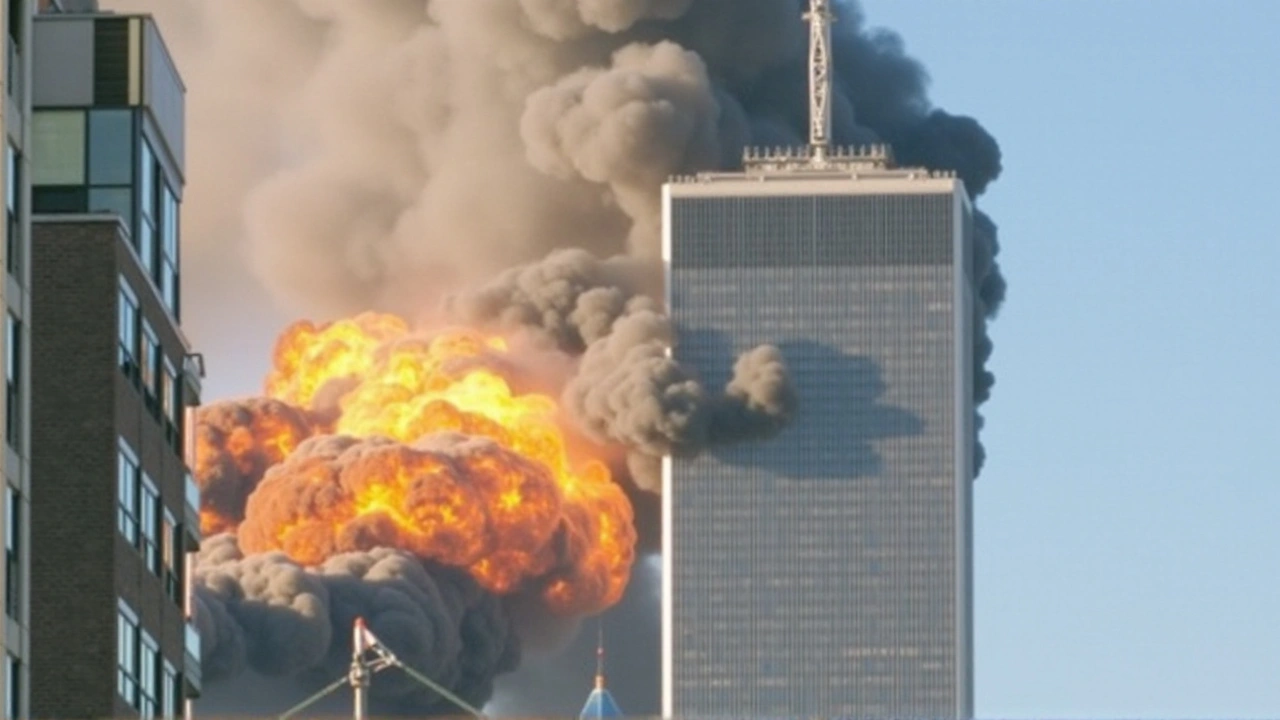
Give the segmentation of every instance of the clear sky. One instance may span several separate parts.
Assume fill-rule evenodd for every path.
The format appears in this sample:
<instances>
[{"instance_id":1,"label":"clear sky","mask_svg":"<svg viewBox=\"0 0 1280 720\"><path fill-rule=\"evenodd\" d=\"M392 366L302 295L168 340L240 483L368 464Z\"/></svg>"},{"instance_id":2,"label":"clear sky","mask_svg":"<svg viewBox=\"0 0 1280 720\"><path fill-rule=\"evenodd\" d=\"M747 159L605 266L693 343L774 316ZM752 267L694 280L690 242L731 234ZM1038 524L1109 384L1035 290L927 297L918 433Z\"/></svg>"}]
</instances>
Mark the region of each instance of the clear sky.
<instances>
[{"instance_id":1,"label":"clear sky","mask_svg":"<svg viewBox=\"0 0 1280 720\"><path fill-rule=\"evenodd\" d=\"M976 488L977 710L982 717L1280 717L1280 430L1275 421L1280 402L1280 94L1280 2L1185 2L1173 0L863 0L869 23L898 30L910 52L930 68L937 105L979 118L1003 145L1005 173L980 202L1001 225L1003 267L1011 294L994 328L996 387L987 411L988 465Z\"/></svg>"}]
</instances>

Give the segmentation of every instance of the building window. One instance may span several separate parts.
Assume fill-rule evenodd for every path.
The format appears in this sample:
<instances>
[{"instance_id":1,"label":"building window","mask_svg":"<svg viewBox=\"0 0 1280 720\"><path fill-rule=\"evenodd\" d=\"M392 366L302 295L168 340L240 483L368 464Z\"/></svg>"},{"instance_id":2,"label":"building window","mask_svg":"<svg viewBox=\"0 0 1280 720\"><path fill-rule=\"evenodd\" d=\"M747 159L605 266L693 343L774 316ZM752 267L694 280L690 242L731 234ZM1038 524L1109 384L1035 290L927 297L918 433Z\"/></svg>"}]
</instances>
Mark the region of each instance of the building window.
<instances>
[{"instance_id":1,"label":"building window","mask_svg":"<svg viewBox=\"0 0 1280 720\"><path fill-rule=\"evenodd\" d=\"M130 220L132 212L132 204L133 194L131 188L105 187L107 188L92 187L87 190L87 212L94 213L104 213L117 215L124 221L124 225L132 232Z\"/></svg>"},{"instance_id":2,"label":"building window","mask_svg":"<svg viewBox=\"0 0 1280 720\"><path fill-rule=\"evenodd\" d=\"M180 676L176 668L166 660L163 663L162 691L163 695L162 710L165 720L174 720L183 717L183 703Z\"/></svg>"},{"instance_id":3,"label":"building window","mask_svg":"<svg viewBox=\"0 0 1280 720\"><path fill-rule=\"evenodd\" d=\"M95 109L90 111L88 117L88 166L89 184L96 186L131 186L133 182L133 110L127 109Z\"/></svg>"},{"instance_id":4,"label":"building window","mask_svg":"<svg viewBox=\"0 0 1280 720\"><path fill-rule=\"evenodd\" d=\"M144 472L141 476L141 500L142 550L146 566L154 575L161 576L161 555L160 551L161 535L161 504L158 491L149 476Z\"/></svg>"},{"instance_id":5,"label":"building window","mask_svg":"<svg viewBox=\"0 0 1280 720\"><path fill-rule=\"evenodd\" d=\"M118 477L118 530L131 544L136 546L138 541L138 480L139 470L137 457L122 439L119 448Z\"/></svg>"},{"instance_id":6,"label":"building window","mask_svg":"<svg viewBox=\"0 0 1280 720\"><path fill-rule=\"evenodd\" d=\"M8 273L21 280L23 255L21 212L21 154L11 145L6 143L5 175L6 191L6 264Z\"/></svg>"},{"instance_id":7,"label":"building window","mask_svg":"<svg viewBox=\"0 0 1280 720\"><path fill-rule=\"evenodd\" d=\"M22 685L21 681L22 675L21 661L6 651L5 656L5 720L16 720L22 717L22 707L21 703L22 691Z\"/></svg>"},{"instance_id":8,"label":"building window","mask_svg":"<svg viewBox=\"0 0 1280 720\"><path fill-rule=\"evenodd\" d=\"M159 409L159 395L161 384L161 354L160 345L155 332L148 322L142 320L142 333L141 356L139 361L141 372L141 381L144 394L144 403L154 416L158 417Z\"/></svg>"},{"instance_id":9,"label":"building window","mask_svg":"<svg viewBox=\"0 0 1280 720\"><path fill-rule=\"evenodd\" d=\"M5 530L6 552L5 575L5 602L6 614L11 618L21 621L22 592L21 540L22 524L22 503L20 494L12 487L6 484L5 503Z\"/></svg>"},{"instance_id":10,"label":"building window","mask_svg":"<svg viewBox=\"0 0 1280 720\"><path fill-rule=\"evenodd\" d=\"M158 688L160 666L158 643L144 630L140 630L140 647L141 653L139 675L139 708L142 720L151 720L155 717L159 699Z\"/></svg>"},{"instance_id":11,"label":"building window","mask_svg":"<svg viewBox=\"0 0 1280 720\"><path fill-rule=\"evenodd\" d=\"M179 277L178 273L179 261L179 205L175 194L165 184L161 191L162 198L160 287L162 297L166 305L176 318L180 318L179 295Z\"/></svg>"},{"instance_id":12,"label":"building window","mask_svg":"<svg viewBox=\"0 0 1280 720\"><path fill-rule=\"evenodd\" d=\"M138 187L139 193L139 207L138 250L144 267L149 277L158 280L159 275L156 263L157 235L156 188L156 160L149 143L143 138L140 144L139 177Z\"/></svg>"},{"instance_id":13,"label":"building window","mask_svg":"<svg viewBox=\"0 0 1280 720\"><path fill-rule=\"evenodd\" d=\"M162 363L163 383L161 391L162 395L162 410L164 418L163 424L165 428L166 437L175 450L180 450L178 443L178 429L180 422L179 415L181 407L177 374L175 369L168 359L164 358Z\"/></svg>"},{"instance_id":14,"label":"building window","mask_svg":"<svg viewBox=\"0 0 1280 720\"><path fill-rule=\"evenodd\" d=\"M5 60L7 71L6 81L8 93L14 100L21 100L23 96L22 55L24 20L26 16L24 12L25 0L8 0L7 4L8 16L7 24L8 30L6 41L6 56Z\"/></svg>"},{"instance_id":15,"label":"building window","mask_svg":"<svg viewBox=\"0 0 1280 720\"><path fill-rule=\"evenodd\" d=\"M119 360L120 366L125 375L136 383L139 376L139 370L137 358L138 352L138 330L139 310L138 299L126 282L122 278L120 283L119 298Z\"/></svg>"},{"instance_id":16,"label":"building window","mask_svg":"<svg viewBox=\"0 0 1280 720\"><path fill-rule=\"evenodd\" d=\"M5 368L6 382L5 405L5 432L8 445L21 453L23 428L22 421L22 406L23 400L21 392L22 372L22 323L10 313L6 313L5 342Z\"/></svg>"},{"instance_id":17,"label":"building window","mask_svg":"<svg viewBox=\"0 0 1280 720\"><path fill-rule=\"evenodd\" d=\"M183 586L182 570L183 566L183 558L181 532L180 526L170 511L164 509L161 532L162 552L162 559L164 570L164 582L166 594L169 599L182 606L183 600L181 590Z\"/></svg>"},{"instance_id":18,"label":"building window","mask_svg":"<svg viewBox=\"0 0 1280 720\"><path fill-rule=\"evenodd\" d=\"M118 681L117 686L118 694L132 707L139 710L138 683L139 660L138 655L138 625L137 616L127 604L120 600L118 608L118 645L117 649L118 667Z\"/></svg>"},{"instance_id":19,"label":"building window","mask_svg":"<svg viewBox=\"0 0 1280 720\"><path fill-rule=\"evenodd\" d=\"M83 111L39 111L32 115L32 146L28 148L33 162L31 181L33 185L68 186L85 186L85 160L86 138L85 115Z\"/></svg>"}]
</instances>

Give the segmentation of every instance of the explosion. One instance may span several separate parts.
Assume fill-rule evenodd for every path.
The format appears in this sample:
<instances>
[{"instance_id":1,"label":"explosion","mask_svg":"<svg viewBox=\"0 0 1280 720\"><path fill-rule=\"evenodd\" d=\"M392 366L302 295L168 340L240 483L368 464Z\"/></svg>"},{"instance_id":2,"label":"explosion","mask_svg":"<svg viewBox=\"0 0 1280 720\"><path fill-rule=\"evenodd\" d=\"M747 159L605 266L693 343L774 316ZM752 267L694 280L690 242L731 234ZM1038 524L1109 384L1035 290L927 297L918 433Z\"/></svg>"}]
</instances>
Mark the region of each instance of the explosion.
<instances>
[{"instance_id":1,"label":"explosion","mask_svg":"<svg viewBox=\"0 0 1280 720\"><path fill-rule=\"evenodd\" d=\"M279 340L266 386L269 401L242 409L242 421L227 433L206 420L197 478L209 501L202 519L206 534L234 529L245 554L281 551L302 566L315 567L337 554L386 547L407 551L422 560L465 571L481 588L501 596L534 584L550 610L573 615L601 611L620 599L634 559L635 533L630 503L603 462L571 453L555 400L543 394L516 394L497 368L510 361L506 341L464 329L428 335L413 333L403 320L389 315L366 314L320 327L304 321L289 328ZM225 475L213 471L233 462L244 478L253 468L264 467L260 482L243 482L235 489L245 497L242 516L207 492ZM203 414L214 420L226 414L217 404Z\"/></svg>"}]
</instances>

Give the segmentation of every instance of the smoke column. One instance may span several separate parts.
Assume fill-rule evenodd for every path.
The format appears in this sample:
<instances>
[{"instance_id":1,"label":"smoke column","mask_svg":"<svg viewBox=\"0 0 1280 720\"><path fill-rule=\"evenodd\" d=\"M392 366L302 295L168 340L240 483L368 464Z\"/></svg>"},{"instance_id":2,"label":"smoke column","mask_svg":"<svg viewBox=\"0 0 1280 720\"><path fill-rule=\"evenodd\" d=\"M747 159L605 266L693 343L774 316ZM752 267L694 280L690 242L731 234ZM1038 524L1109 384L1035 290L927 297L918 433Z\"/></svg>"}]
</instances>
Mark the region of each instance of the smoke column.
<instances>
[{"instance_id":1,"label":"smoke column","mask_svg":"<svg viewBox=\"0 0 1280 720\"><path fill-rule=\"evenodd\" d=\"M376 308L424 321L459 319L501 327L524 327L548 345L580 360L562 392L586 437L627 447L635 486L652 488L653 456L694 451L725 433L757 436L775 427L791 410L782 362L765 347L742 356L729 388L703 388L656 352L671 334L658 306L658 186L669 174L735 166L743 145L801 144L806 131L806 30L800 20L803 0L163 0L113 0L112 9L155 11L189 88L189 201L184 210L184 247L193 330L215 373L240 361L231 334L261 312L263 288L282 312L326 319ZM934 108L927 98L927 74L891 32L871 29L853 2L838 2L834 39L834 142L890 142L900 162L956 171L977 199L1001 170L998 144L975 120ZM994 379L985 364L993 348L986 328L1005 297L995 222L978 213L974 270L978 284L975 390L979 403L988 397ZM582 680L547 694L547 663L498 678L498 705L526 714L567 709L535 704L535 697L575 698L585 689L590 662L581 662L581 639L562 657ZM656 711L657 656L630 673L610 675L615 691L631 714ZM614 648L653 648L653 624L610 617ZM495 672L511 663L496 650L468 667ZM238 253L228 251L228 238L239 238Z\"/></svg>"}]
</instances>

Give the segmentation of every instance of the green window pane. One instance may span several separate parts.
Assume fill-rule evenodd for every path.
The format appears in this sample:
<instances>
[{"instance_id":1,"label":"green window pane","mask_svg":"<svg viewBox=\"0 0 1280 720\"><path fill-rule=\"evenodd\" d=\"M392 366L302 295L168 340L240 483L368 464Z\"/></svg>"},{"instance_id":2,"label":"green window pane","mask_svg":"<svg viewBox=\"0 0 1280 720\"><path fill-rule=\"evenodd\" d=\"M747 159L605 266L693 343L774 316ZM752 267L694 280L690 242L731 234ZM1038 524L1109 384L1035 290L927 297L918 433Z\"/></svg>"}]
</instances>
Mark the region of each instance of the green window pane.
<instances>
[{"instance_id":1,"label":"green window pane","mask_svg":"<svg viewBox=\"0 0 1280 720\"><path fill-rule=\"evenodd\" d=\"M32 114L32 184L37 185L81 185L85 183L85 155L86 139L85 116L82 111L43 111Z\"/></svg>"}]
</instances>

